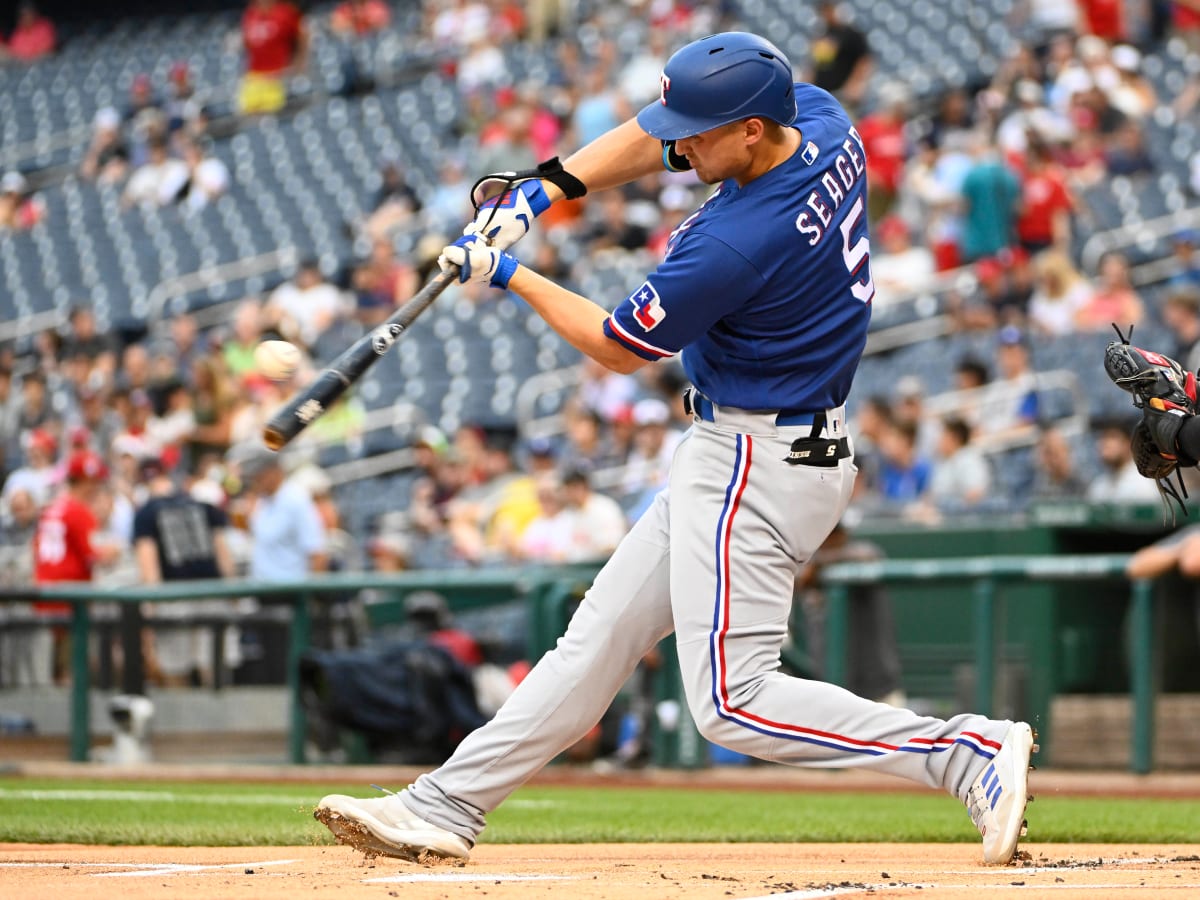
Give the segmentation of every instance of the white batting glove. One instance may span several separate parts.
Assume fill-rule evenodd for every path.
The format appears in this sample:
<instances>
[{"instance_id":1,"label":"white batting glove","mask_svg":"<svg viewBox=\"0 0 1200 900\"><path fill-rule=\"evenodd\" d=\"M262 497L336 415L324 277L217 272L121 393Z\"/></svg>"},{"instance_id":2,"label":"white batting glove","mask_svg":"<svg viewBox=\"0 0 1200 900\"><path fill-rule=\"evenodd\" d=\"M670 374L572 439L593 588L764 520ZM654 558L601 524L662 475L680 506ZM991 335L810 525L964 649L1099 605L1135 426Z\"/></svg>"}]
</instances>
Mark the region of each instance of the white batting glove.
<instances>
[{"instance_id":1,"label":"white batting glove","mask_svg":"<svg viewBox=\"0 0 1200 900\"><path fill-rule=\"evenodd\" d=\"M460 283L479 283L502 289L507 289L509 281L519 265L519 260L498 247L490 246L477 234L471 232L468 225L468 233L443 249L438 259L439 266L443 272L449 272L453 266L459 267L458 278Z\"/></svg>"},{"instance_id":2,"label":"white batting glove","mask_svg":"<svg viewBox=\"0 0 1200 900\"><path fill-rule=\"evenodd\" d=\"M484 236L491 245L502 250L506 249L528 233L534 219L550 207L551 202L543 187L541 179L532 178L513 185L501 177L486 177L476 184L471 198L478 212L474 220L464 231L464 235L474 231Z\"/></svg>"}]
</instances>

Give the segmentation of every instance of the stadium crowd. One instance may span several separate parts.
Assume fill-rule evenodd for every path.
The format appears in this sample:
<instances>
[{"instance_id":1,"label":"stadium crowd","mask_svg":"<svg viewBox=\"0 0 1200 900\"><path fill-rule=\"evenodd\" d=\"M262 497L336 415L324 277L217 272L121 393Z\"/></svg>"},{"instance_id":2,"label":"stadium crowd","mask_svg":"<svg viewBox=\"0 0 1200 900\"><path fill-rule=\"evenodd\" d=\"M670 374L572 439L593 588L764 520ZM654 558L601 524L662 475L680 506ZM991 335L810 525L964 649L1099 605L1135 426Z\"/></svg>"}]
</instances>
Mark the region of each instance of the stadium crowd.
<instances>
[{"instance_id":1,"label":"stadium crowd","mask_svg":"<svg viewBox=\"0 0 1200 900\"><path fill-rule=\"evenodd\" d=\"M246 297L224 325L203 329L185 312L141 333L101 333L84 296L65 325L0 347L0 584L17 585L63 577L47 564L63 549L46 537L63 526L61 497L71 495L92 511L75 576L126 584L161 577L139 559L139 513L163 491L162 476L203 507L210 527L228 538L215 574L285 577L331 568L424 568L603 558L664 480L672 452L687 425L679 399L685 376L671 361L626 377L581 362L579 384L562 411L562 433L543 438L520 434L514 421L426 424L415 431L412 492L364 533L346 533L335 484L310 462L284 471L252 451L264 422L291 389L255 373L253 348L267 336L293 340L310 354L297 383L345 345L345 336L378 323L431 272L437 249L470 218L469 184L483 172L521 168L578 146L619 123L658 93L658 75L671 49L692 36L737 26L737 4L647 0L627 4L427 0L421 39L436 50L439 77L456 86L461 110L436 190L421 191L408 182L402 160L383 158L369 216L344 224L368 251L334 271L306 259L292 278L263 295ZM1043 416L1028 350L1032 341L1151 321L1168 326L1188 367L1200 365L1200 234L1178 232L1165 288L1149 295L1134 285L1126 256L1110 251L1094 273L1081 271L1078 226L1091 215L1079 195L1100 179L1152 177L1155 163L1143 139L1146 118L1167 109L1177 119L1195 114L1200 74L1178 97L1160 97L1140 69L1144 51L1178 39L1200 54L1200 15L1193 2L1123 4L1097 0L1017 4L1011 27L1026 39L988 81L920 97L906 84L873 77L873 50L846 10L824 2L810 60L793 60L798 72L833 91L853 110L868 154L877 315L934 289L942 272L968 272L972 277L942 293L953 331L986 336L992 355L929 361L952 371L963 401L948 413L931 414L923 380L906 377L888 394L855 394L851 404L860 469L857 503L862 510L926 521L995 506L998 492L992 450L1034 446L1005 504L1068 498L1158 503L1155 487L1133 471L1124 422L1096 421L1097 459L1078 457L1079 444ZM283 110L314 28L348 41L393 27L388 3L356 0L302 13L284 0L250 0L238 37L247 63L241 86L193 84L186 62L172 68L166 86L135 76L127 109L101 108L79 170L80 179L119 187L124 202L196 210L228 190L231 172L213 151L213 110L226 110L224 129L253 128L254 117ZM596 259L623 260L647 272L704 192L689 173L664 173L619 190L553 206L518 251L547 274L578 286ZM0 178L0 231L31 228L45 213L21 172ZM0 58L16 66L54 48L54 28L29 5ZM364 411L353 396L311 428L311 439L360 446ZM523 43L555 60L548 83L511 83L503 51ZM606 37L629 15L646 19L648 39L632 49ZM398 239L426 235L410 257L397 253ZM498 294L466 293L478 305L514 303ZM1200 197L1200 160L1193 160L1190 191Z\"/></svg>"}]
</instances>

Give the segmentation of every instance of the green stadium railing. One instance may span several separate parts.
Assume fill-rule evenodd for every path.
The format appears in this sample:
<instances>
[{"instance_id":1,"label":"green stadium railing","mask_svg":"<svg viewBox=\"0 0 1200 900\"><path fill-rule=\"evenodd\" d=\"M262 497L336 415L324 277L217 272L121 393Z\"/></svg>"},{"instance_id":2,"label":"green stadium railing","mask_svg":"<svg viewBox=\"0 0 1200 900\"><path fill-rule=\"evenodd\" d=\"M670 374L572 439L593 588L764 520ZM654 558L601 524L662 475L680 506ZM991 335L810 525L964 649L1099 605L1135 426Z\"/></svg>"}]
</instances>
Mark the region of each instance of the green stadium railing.
<instances>
[{"instance_id":1,"label":"green stadium railing","mask_svg":"<svg viewBox=\"0 0 1200 900\"><path fill-rule=\"evenodd\" d=\"M1045 556L998 556L942 559L901 559L835 564L823 570L822 577L828 588L827 645L840 651L830 655L825 676L830 682L845 684L846 649L849 638L849 589L855 584L961 582L971 585L974 618L973 643L976 666L974 712L991 715L995 686L996 656L996 590L1000 582L1025 581L1124 581L1128 554L1086 554ZM1130 683L1133 710L1130 767L1135 773L1148 773L1153 765L1154 717L1157 673L1153 581L1133 579L1130 583L1131 616L1130 621L1131 666Z\"/></svg>"},{"instance_id":2,"label":"green stadium railing","mask_svg":"<svg viewBox=\"0 0 1200 900\"><path fill-rule=\"evenodd\" d=\"M0 601L56 600L72 603L70 758L85 761L90 748L88 639L90 603L157 603L203 598L267 597L290 603L292 611L287 667L290 696L289 760L304 763L306 722L299 689L299 661L311 642L313 604L322 596L373 588L385 601L367 607L374 626L401 619L403 595L420 590L436 590L447 597L452 610L459 611L519 599L529 606L528 654L533 661L551 648L565 629L572 603L579 599L598 569L597 565L555 568L540 567L386 574L350 573L312 576L294 583L245 580L194 581L107 589L84 583L50 584L34 590L0 592ZM829 590L827 623L828 681L845 683L849 631L849 590L852 585L877 583L964 582L971 585L974 623L973 640L977 665L975 712L991 713L995 683L995 624L997 584L1010 581L1125 580L1126 554L1087 554L1059 556L996 556L975 558L886 560L830 565L821 575ZM1131 769L1142 774L1151 770L1156 682L1155 611L1152 581L1131 581L1131 691L1134 709ZM670 754L662 761L691 766L702 764L695 753Z\"/></svg>"}]
</instances>

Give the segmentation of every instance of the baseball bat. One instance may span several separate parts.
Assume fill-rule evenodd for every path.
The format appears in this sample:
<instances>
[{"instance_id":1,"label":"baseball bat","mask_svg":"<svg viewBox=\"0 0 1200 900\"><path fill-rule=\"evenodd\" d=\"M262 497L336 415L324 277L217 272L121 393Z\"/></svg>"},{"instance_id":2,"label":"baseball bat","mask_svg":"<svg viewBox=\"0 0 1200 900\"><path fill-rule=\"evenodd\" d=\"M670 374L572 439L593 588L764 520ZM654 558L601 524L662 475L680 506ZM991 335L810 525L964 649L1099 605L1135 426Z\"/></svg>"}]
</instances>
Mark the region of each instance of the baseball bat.
<instances>
[{"instance_id":1,"label":"baseball bat","mask_svg":"<svg viewBox=\"0 0 1200 900\"><path fill-rule=\"evenodd\" d=\"M279 450L322 415L389 349L448 286L457 279L459 270L456 266L449 271L440 272L381 324L359 339L341 354L308 385L294 395L278 410L263 428L263 443L271 450Z\"/></svg>"}]
</instances>

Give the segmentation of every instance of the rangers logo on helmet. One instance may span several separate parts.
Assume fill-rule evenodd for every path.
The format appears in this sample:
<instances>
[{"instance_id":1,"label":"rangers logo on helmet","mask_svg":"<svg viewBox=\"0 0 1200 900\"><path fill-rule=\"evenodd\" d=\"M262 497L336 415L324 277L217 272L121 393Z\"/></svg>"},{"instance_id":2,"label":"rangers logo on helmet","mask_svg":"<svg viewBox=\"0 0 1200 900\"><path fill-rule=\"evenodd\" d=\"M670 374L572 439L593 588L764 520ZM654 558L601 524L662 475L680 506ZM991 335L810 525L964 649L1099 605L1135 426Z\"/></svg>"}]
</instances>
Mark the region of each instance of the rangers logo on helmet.
<instances>
[{"instance_id":1,"label":"rangers logo on helmet","mask_svg":"<svg viewBox=\"0 0 1200 900\"><path fill-rule=\"evenodd\" d=\"M671 82L669 77L664 70L660 75L660 101L663 106L667 106L666 94L670 89Z\"/></svg>"}]
</instances>

